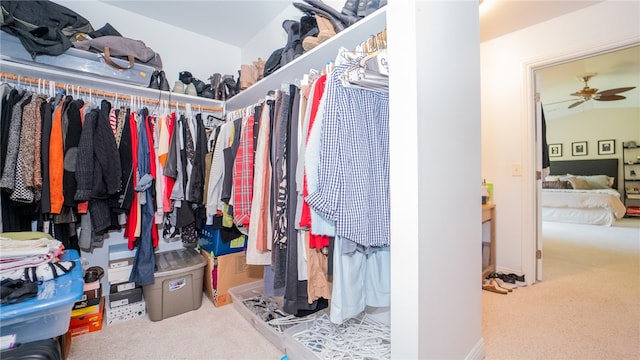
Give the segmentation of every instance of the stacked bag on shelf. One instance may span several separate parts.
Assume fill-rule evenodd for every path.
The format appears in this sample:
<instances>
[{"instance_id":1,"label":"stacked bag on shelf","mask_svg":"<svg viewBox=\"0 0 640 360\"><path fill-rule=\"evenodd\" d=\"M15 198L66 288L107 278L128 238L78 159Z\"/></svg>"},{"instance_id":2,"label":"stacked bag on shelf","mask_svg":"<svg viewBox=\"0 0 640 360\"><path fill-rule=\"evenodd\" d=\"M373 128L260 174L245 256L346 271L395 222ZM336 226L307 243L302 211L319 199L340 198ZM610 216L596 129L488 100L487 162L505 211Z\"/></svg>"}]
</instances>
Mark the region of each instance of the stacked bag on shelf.
<instances>
[{"instance_id":1,"label":"stacked bag on shelf","mask_svg":"<svg viewBox=\"0 0 640 360\"><path fill-rule=\"evenodd\" d=\"M28 1L16 1L2 0L0 3L2 15L0 19L0 28L4 31L17 37L34 60L39 55L59 56L72 47L100 54L108 65L120 70L132 69L135 63L143 64L156 69L149 87L155 88L154 83L162 90L170 90L163 86L162 80L164 76L160 55L146 45L143 41L124 37L108 23L98 30L94 30L92 24L81 15L66 7L48 0ZM128 66L121 66L111 58L129 60Z\"/></svg>"}]
</instances>

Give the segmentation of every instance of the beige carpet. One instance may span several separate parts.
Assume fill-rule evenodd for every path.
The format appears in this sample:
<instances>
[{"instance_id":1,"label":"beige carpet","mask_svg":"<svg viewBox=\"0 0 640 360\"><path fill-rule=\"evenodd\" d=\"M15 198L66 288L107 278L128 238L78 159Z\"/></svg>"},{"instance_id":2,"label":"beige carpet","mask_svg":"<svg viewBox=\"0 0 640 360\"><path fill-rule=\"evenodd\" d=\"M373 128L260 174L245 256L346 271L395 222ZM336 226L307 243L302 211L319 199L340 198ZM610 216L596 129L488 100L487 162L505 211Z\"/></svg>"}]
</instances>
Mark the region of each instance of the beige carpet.
<instances>
[{"instance_id":1,"label":"beige carpet","mask_svg":"<svg viewBox=\"0 0 640 360\"><path fill-rule=\"evenodd\" d=\"M215 307L205 295L199 309L155 322L151 321L148 316L104 327L101 331L73 337L68 360L105 360L134 359L172 360L177 359L193 360L200 359L263 359L278 360L284 355L264 337L254 330L247 320L242 317L232 304Z\"/></svg>"},{"instance_id":2,"label":"beige carpet","mask_svg":"<svg viewBox=\"0 0 640 360\"><path fill-rule=\"evenodd\" d=\"M485 342L487 359L584 359L640 359L640 219L625 219L612 228L544 223L544 280L532 286L516 289L507 296L483 291L483 319L482 334ZM201 308L154 323L147 317L105 327L99 332L73 337L69 360L129 359L261 359L278 360L284 355L254 328L230 304L216 309L207 297L203 297Z\"/></svg>"},{"instance_id":3,"label":"beige carpet","mask_svg":"<svg viewBox=\"0 0 640 360\"><path fill-rule=\"evenodd\" d=\"M487 359L640 359L640 219L624 219L611 228L593 226L550 223L543 223L543 274L544 280L532 286L515 289L511 294L504 295L483 291L483 337L485 342Z\"/></svg>"}]
</instances>

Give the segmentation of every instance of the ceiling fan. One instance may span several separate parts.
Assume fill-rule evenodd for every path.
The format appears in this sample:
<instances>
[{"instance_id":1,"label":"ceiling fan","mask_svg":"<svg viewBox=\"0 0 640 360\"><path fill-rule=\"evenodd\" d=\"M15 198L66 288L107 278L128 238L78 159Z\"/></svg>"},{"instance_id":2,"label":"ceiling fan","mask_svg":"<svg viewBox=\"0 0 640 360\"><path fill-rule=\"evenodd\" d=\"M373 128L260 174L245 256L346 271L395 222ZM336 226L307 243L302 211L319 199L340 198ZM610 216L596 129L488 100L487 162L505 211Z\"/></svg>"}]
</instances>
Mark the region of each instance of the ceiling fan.
<instances>
[{"instance_id":1,"label":"ceiling fan","mask_svg":"<svg viewBox=\"0 0 640 360\"><path fill-rule=\"evenodd\" d=\"M626 97L618 94L624 92L634 89L636 87L629 87L617 88L600 91L599 93L597 88L591 88L587 85L589 80L597 74L595 73L588 73L579 77L580 80L584 82L585 86L580 90L569 95L580 97L580 99L567 107L570 109L575 107L585 102L590 100L605 101L610 101L626 99Z\"/></svg>"}]
</instances>

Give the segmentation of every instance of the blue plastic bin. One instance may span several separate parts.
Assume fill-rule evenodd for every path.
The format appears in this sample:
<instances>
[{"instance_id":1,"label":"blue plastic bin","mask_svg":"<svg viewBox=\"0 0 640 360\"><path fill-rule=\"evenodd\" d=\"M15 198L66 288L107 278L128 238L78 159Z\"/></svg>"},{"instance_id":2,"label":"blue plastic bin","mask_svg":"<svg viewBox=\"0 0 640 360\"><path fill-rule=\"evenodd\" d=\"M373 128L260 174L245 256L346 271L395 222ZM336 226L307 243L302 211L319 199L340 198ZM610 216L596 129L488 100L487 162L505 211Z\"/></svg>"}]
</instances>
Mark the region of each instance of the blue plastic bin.
<instances>
[{"instance_id":1,"label":"blue plastic bin","mask_svg":"<svg viewBox=\"0 0 640 360\"><path fill-rule=\"evenodd\" d=\"M68 330L72 308L75 302L81 299L83 292L83 273L78 250L66 250L61 257L60 261L72 261L76 263L72 271L55 279L43 282L38 285L38 296L15 304L0 305L0 336L15 334L17 343L26 343L51 338L65 334Z\"/></svg>"},{"instance_id":2,"label":"blue plastic bin","mask_svg":"<svg viewBox=\"0 0 640 360\"><path fill-rule=\"evenodd\" d=\"M240 252L245 250L247 243L247 236L242 236L235 240L228 242L223 242L220 235L220 230L216 229L209 225L205 225L202 231L200 231L198 241L201 248L205 249L209 253L213 252L214 256L220 256Z\"/></svg>"}]
</instances>

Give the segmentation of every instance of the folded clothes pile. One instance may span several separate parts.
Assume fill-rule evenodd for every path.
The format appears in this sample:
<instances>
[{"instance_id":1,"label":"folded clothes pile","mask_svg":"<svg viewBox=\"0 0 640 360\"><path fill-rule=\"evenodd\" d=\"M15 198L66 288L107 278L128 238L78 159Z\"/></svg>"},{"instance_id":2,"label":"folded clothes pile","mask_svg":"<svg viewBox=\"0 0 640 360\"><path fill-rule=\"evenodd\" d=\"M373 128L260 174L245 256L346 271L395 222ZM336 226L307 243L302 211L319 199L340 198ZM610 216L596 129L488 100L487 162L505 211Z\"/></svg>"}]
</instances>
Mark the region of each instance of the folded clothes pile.
<instances>
[{"instance_id":1,"label":"folded clothes pile","mask_svg":"<svg viewBox=\"0 0 640 360\"><path fill-rule=\"evenodd\" d=\"M64 250L62 243L45 233L34 232L32 233L0 233L0 280L8 279L30 281L45 281L53 279L71 270L74 266L74 262L61 262L57 260Z\"/></svg>"}]
</instances>

